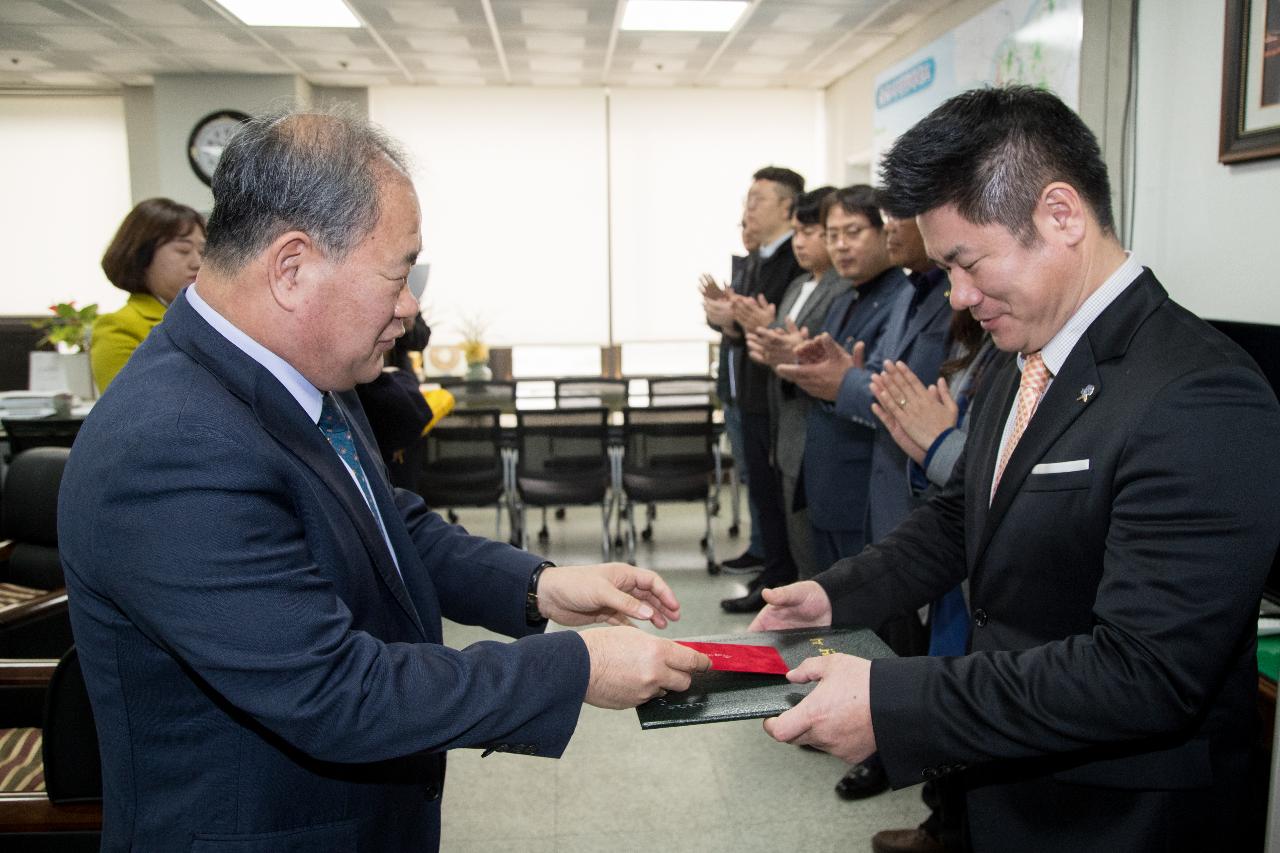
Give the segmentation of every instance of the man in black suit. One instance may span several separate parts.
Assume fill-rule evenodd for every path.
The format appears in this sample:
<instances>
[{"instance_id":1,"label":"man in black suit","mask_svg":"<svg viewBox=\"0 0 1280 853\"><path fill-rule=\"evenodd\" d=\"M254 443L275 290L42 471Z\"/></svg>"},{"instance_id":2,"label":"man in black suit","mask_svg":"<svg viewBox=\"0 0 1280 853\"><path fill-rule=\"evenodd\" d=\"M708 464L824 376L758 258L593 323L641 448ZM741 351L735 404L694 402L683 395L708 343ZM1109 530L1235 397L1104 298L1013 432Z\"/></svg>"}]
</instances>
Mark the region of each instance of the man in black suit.
<instances>
[{"instance_id":1,"label":"man in black suit","mask_svg":"<svg viewBox=\"0 0 1280 853\"><path fill-rule=\"evenodd\" d=\"M793 231L791 223L797 197L804 191L804 177L789 169L769 165L754 173L745 211L746 228L759 239L758 260L749 273L747 295L730 294L736 326L731 333L741 339L747 331L765 326L772 318L759 313L764 306L777 306L790 283L804 272L796 259L792 246ZM770 460L771 430L768 390L772 375L770 369L743 356L737 360L736 399L741 418L748 491L757 511L765 562L762 576L795 579L796 571L788 543L780 480ZM760 581L756 579L744 597L722 600L724 610L736 613L752 612L764 604L755 593Z\"/></svg>"},{"instance_id":2,"label":"man in black suit","mask_svg":"<svg viewBox=\"0 0 1280 853\"><path fill-rule=\"evenodd\" d=\"M1171 300L1153 275L1123 250L1114 232L1107 175L1096 140L1077 116L1050 92L1015 87L971 91L949 100L900 138L885 159L882 173L888 208L896 217L916 216L931 256L950 271L952 307L970 310L1000 349L1019 355L997 374L974 412L966 451L949 486L882 541L809 581L764 593L769 603L753 624L758 629L824 624L871 624L912 611L968 577L973 628L967 656L875 661L840 655L812 659L789 675L794 682L820 681L806 701L764 725L773 738L818 746L852 762L877 749L896 787L955 772L966 790L970 841L977 850L1245 850L1241 839L1256 688L1255 623L1261 588L1280 538L1274 519L1274 485L1280 476L1280 406L1254 363L1234 344Z\"/></svg>"}]
</instances>

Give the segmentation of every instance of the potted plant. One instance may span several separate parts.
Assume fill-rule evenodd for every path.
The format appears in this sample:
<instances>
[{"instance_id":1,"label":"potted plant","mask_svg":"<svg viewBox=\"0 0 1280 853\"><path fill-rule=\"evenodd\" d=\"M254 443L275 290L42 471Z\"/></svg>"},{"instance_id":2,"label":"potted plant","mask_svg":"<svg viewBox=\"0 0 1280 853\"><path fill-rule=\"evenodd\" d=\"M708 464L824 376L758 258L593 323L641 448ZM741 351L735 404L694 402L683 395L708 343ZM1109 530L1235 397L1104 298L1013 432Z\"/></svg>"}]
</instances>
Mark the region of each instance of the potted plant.
<instances>
[{"instance_id":1,"label":"potted plant","mask_svg":"<svg viewBox=\"0 0 1280 853\"><path fill-rule=\"evenodd\" d=\"M49 306L53 316L32 322L32 327L45 333L36 346L54 345L55 352L36 351L30 352L29 371L29 387L33 390L47 391L68 390L81 399L91 399L95 396L88 352L92 329L98 315L98 307L96 303L79 308L74 300Z\"/></svg>"},{"instance_id":2,"label":"potted plant","mask_svg":"<svg viewBox=\"0 0 1280 853\"><path fill-rule=\"evenodd\" d=\"M463 317L460 327L463 338L463 354L467 364L466 379L471 380L488 380L492 378L492 373L488 364L489 350L483 339L488 324L478 315Z\"/></svg>"}]
</instances>

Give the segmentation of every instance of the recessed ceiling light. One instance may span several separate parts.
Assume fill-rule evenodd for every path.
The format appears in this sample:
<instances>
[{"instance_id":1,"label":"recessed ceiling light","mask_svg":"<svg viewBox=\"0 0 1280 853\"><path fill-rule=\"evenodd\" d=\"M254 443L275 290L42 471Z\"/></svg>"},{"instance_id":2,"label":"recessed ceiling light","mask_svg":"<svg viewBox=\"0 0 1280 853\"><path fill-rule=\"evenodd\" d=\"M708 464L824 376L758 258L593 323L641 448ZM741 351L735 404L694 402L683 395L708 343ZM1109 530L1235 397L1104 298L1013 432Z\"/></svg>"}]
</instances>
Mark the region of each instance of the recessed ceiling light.
<instances>
[{"instance_id":1,"label":"recessed ceiling light","mask_svg":"<svg viewBox=\"0 0 1280 853\"><path fill-rule=\"evenodd\" d=\"M732 29L749 4L745 0L628 0L621 25L622 30L726 32Z\"/></svg>"},{"instance_id":2,"label":"recessed ceiling light","mask_svg":"<svg viewBox=\"0 0 1280 853\"><path fill-rule=\"evenodd\" d=\"M217 0L225 9L249 26L270 27L304 27L315 28L326 27L361 28L360 22L342 0Z\"/></svg>"}]
</instances>

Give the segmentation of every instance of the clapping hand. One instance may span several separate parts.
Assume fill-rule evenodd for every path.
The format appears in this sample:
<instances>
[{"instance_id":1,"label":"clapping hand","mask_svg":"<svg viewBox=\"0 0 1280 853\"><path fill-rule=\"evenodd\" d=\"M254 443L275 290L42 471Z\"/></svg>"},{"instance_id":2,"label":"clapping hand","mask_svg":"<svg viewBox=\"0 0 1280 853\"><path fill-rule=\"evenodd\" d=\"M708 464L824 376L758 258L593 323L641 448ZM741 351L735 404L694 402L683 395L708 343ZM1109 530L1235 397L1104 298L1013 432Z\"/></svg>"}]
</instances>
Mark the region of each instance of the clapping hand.
<instances>
[{"instance_id":1,"label":"clapping hand","mask_svg":"<svg viewBox=\"0 0 1280 853\"><path fill-rule=\"evenodd\" d=\"M765 327L774 321L776 314L776 308L773 304L768 302L762 294L757 294L753 297L732 294L731 299L734 318L744 330L750 331Z\"/></svg>"},{"instance_id":2,"label":"clapping hand","mask_svg":"<svg viewBox=\"0 0 1280 853\"><path fill-rule=\"evenodd\" d=\"M959 414L958 406L952 398L945 379L940 378L937 384L926 387L904 362L885 362L884 371L872 377L871 389L878 402L872 403L872 411L885 426L899 447L918 464L922 464L929 448L945 430L957 425Z\"/></svg>"},{"instance_id":3,"label":"clapping hand","mask_svg":"<svg viewBox=\"0 0 1280 853\"><path fill-rule=\"evenodd\" d=\"M792 319L786 318L783 327L769 326L748 333L747 350L752 360L770 367L775 367L780 364L795 363L797 359L796 350L809 339L808 329L803 327L798 328Z\"/></svg>"},{"instance_id":4,"label":"clapping hand","mask_svg":"<svg viewBox=\"0 0 1280 853\"><path fill-rule=\"evenodd\" d=\"M807 393L816 398L831 401L836 399L845 374L852 368L862 368L865 363L865 344L860 341L855 344L852 352L846 352L826 332L799 346L795 351L799 364L779 364L775 369L778 376L794 383Z\"/></svg>"}]
</instances>

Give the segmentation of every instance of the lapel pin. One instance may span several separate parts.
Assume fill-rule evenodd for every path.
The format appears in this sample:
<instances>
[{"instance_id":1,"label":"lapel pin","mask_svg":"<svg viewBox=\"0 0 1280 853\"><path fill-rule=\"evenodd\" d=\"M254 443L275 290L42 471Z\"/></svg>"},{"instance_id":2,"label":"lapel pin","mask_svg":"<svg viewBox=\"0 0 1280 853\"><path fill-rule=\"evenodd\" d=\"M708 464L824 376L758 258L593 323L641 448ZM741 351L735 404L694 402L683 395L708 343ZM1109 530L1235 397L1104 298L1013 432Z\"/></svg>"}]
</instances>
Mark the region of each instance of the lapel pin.
<instances>
[{"instance_id":1,"label":"lapel pin","mask_svg":"<svg viewBox=\"0 0 1280 853\"><path fill-rule=\"evenodd\" d=\"M1094 385L1089 384L1080 389L1080 396L1077 398L1079 402L1087 404L1091 396L1095 394L1096 390Z\"/></svg>"}]
</instances>

